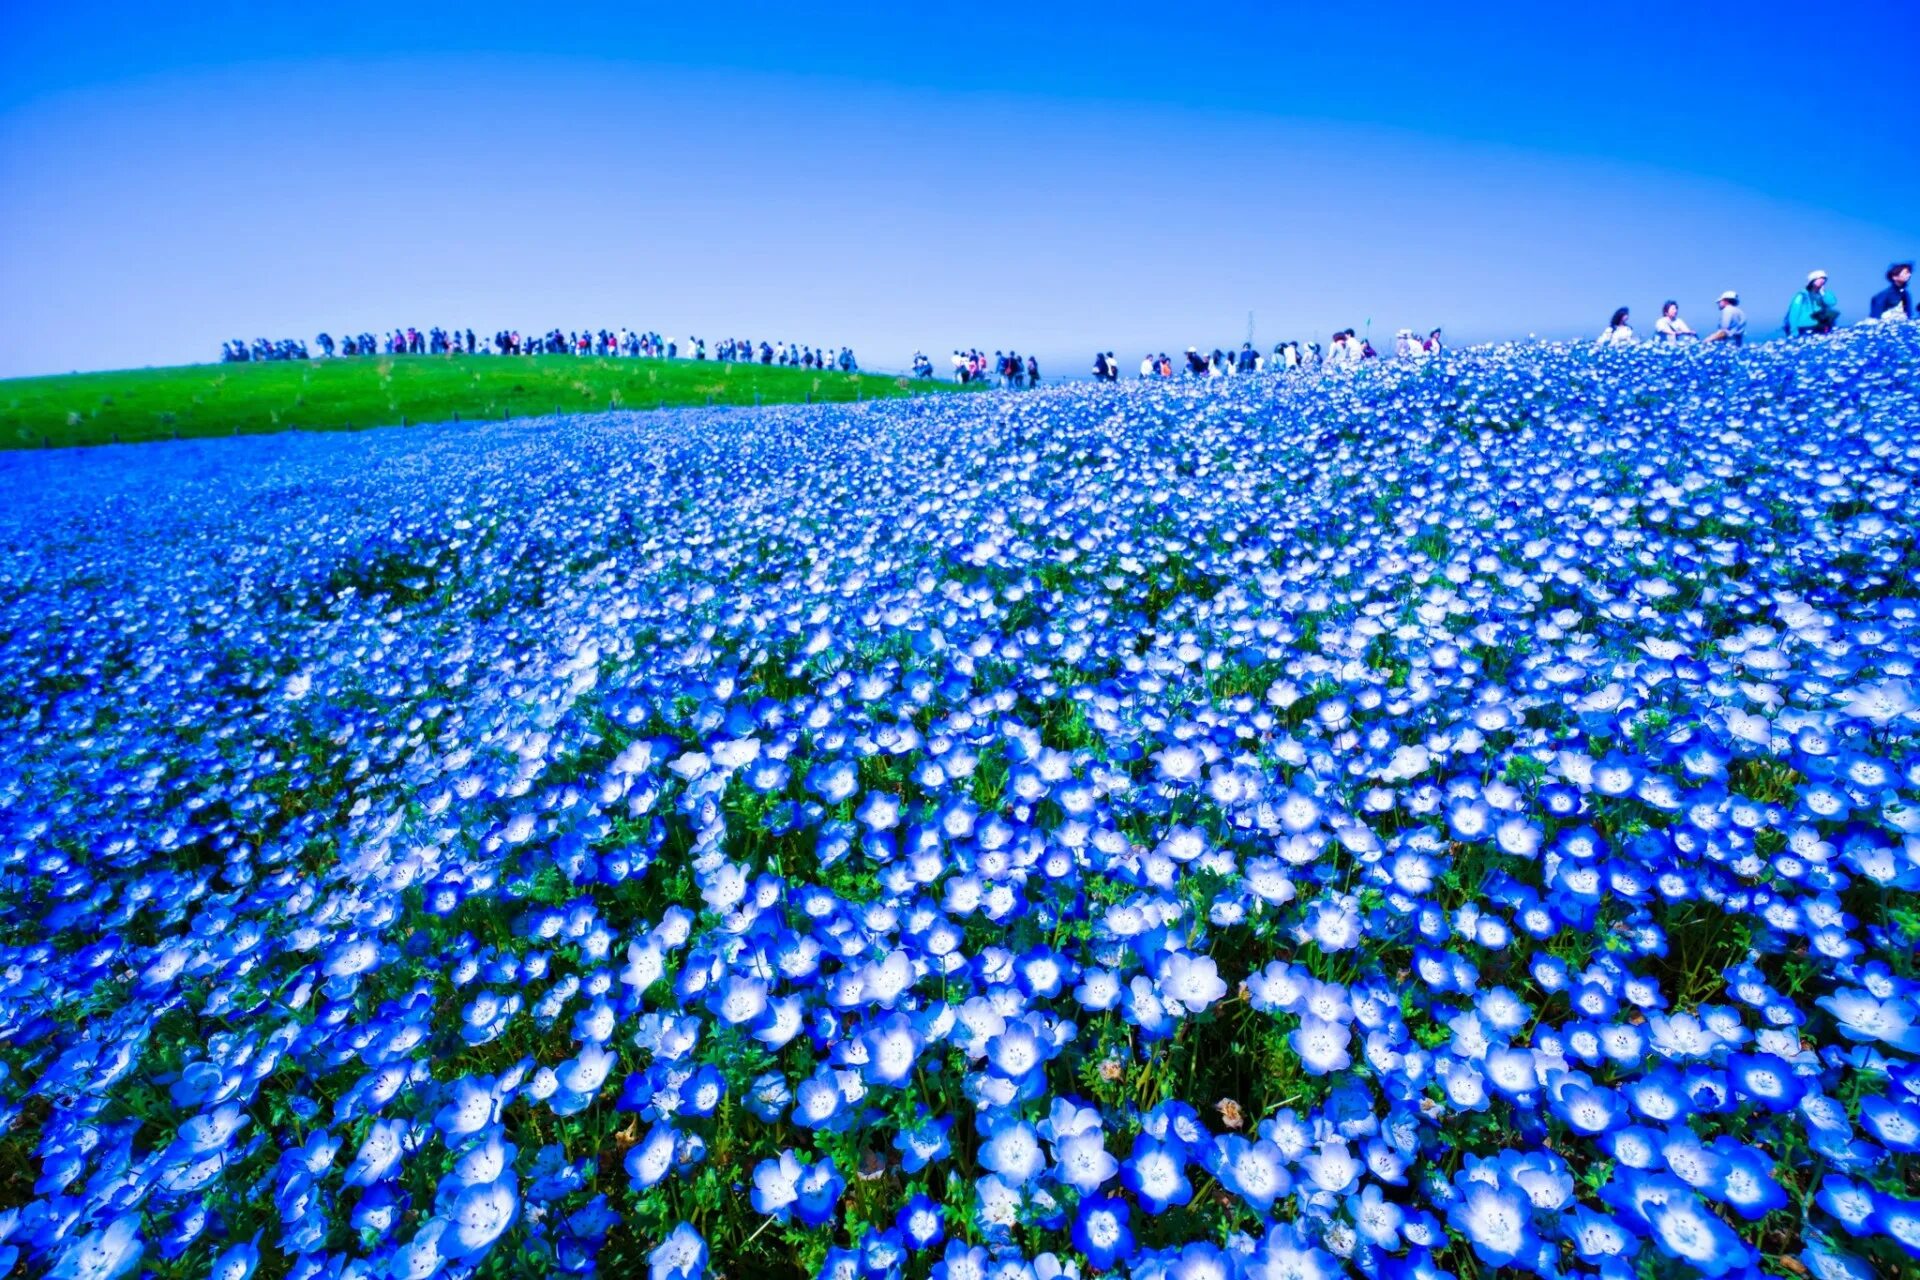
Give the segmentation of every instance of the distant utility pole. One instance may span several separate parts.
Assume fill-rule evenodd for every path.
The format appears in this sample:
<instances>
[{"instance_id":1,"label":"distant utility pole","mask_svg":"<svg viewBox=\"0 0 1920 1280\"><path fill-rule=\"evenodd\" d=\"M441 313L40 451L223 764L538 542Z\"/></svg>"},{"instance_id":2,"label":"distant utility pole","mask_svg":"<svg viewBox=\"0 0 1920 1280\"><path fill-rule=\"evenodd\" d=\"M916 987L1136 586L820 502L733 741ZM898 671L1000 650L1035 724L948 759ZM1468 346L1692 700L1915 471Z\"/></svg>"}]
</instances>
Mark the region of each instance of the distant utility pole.
<instances>
[{"instance_id":1,"label":"distant utility pole","mask_svg":"<svg viewBox=\"0 0 1920 1280\"><path fill-rule=\"evenodd\" d=\"M1252 343L1255 331L1255 315L1253 311L1249 309L1247 320L1245 342L1250 345Z\"/></svg>"}]
</instances>

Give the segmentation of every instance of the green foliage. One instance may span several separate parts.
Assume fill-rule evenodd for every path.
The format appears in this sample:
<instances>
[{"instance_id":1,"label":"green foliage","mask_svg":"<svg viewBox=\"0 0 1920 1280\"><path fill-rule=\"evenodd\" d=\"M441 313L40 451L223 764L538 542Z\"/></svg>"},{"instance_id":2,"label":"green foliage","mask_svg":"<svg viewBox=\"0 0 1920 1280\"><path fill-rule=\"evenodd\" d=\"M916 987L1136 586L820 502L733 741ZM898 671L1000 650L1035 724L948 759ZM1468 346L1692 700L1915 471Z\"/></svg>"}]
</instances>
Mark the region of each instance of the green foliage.
<instances>
[{"instance_id":1,"label":"green foliage","mask_svg":"<svg viewBox=\"0 0 1920 1280\"><path fill-rule=\"evenodd\" d=\"M0 448L62 447L290 430L333 430L460 419L481 420L618 409L875 399L957 388L951 383L710 361L478 355L374 357L188 366L0 380Z\"/></svg>"}]
</instances>

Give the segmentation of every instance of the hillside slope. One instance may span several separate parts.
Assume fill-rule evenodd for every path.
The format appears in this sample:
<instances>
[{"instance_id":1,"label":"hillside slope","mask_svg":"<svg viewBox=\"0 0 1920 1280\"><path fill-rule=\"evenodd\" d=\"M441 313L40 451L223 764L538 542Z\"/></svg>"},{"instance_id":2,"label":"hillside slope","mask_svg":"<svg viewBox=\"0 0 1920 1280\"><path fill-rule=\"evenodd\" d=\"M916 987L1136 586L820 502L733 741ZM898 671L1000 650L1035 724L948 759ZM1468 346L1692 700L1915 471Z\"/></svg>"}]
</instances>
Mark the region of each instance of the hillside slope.
<instances>
[{"instance_id":1,"label":"hillside slope","mask_svg":"<svg viewBox=\"0 0 1920 1280\"><path fill-rule=\"evenodd\" d=\"M264 1275L631 1276L998 1278L1907 1276L1920 1222L1920 326L1742 351L1519 347L1311 381L1260 377L729 412L624 413L0 456L0 1008L0 1265L36 1275L201 1277L258 1247Z\"/></svg>"},{"instance_id":2,"label":"hillside slope","mask_svg":"<svg viewBox=\"0 0 1920 1280\"><path fill-rule=\"evenodd\" d=\"M494 419L607 409L847 401L900 396L953 384L713 361L589 358L558 355L507 357L458 355L382 357L203 365L0 380L0 448L37 448L299 430L317 431L462 419Z\"/></svg>"}]
</instances>

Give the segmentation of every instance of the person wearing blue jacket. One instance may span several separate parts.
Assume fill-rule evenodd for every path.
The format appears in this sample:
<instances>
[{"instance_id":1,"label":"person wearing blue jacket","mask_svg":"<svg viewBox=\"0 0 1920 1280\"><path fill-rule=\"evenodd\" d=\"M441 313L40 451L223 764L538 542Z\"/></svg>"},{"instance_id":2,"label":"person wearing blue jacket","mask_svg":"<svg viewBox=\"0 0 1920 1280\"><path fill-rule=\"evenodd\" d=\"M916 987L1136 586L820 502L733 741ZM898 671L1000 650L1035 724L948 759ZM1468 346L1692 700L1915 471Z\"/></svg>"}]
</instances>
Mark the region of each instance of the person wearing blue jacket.
<instances>
[{"instance_id":1,"label":"person wearing blue jacket","mask_svg":"<svg viewBox=\"0 0 1920 1280\"><path fill-rule=\"evenodd\" d=\"M1827 273L1823 270L1816 270L1809 273L1806 287L1795 294L1791 300L1783 328L1788 336L1831 333L1840 315L1835 297L1827 288Z\"/></svg>"}]
</instances>

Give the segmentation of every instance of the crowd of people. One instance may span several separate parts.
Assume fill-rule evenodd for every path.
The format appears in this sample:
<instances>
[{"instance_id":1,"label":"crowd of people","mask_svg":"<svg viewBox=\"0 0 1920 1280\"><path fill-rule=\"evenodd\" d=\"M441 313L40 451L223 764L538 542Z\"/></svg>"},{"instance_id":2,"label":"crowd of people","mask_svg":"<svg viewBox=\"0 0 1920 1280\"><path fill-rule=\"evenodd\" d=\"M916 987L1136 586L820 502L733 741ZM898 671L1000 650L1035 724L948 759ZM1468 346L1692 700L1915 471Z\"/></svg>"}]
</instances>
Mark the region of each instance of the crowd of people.
<instances>
[{"instance_id":1,"label":"crowd of people","mask_svg":"<svg viewBox=\"0 0 1920 1280\"><path fill-rule=\"evenodd\" d=\"M314 342L322 358L386 355L499 355L568 354L582 356L708 360L854 372L859 368L852 349L726 337L715 342L710 353L707 340L696 336L682 340L663 338L659 333L626 328L566 331L556 328L537 335L502 329L489 337L478 336L473 329L399 328L381 334L353 333L337 339L323 331ZM305 341L257 339L250 343L237 339L222 344L222 362L311 359Z\"/></svg>"},{"instance_id":2,"label":"crowd of people","mask_svg":"<svg viewBox=\"0 0 1920 1280\"><path fill-rule=\"evenodd\" d=\"M1003 387L1014 389L1038 387L1042 381L1037 358L1031 355L1023 357L1015 351L996 351L991 358L978 349L956 350L952 352L950 359L954 381L961 384L973 384L995 379ZM935 376L932 361L922 352L916 352L911 366L914 377L930 380Z\"/></svg>"},{"instance_id":3,"label":"crowd of people","mask_svg":"<svg viewBox=\"0 0 1920 1280\"><path fill-rule=\"evenodd\" d=\"M1749 325L1737 290L1727 290L1716 299L1717 326L1703 337L1680 315L1680 303L1670 299L1663 303L1653 327L1653 341L1666 344L1695 340L1743 345ZM1802 337L1833 332L1843 316L1825 269L1809 271L1805 285L1790 297L1780 330L1785 337ZM1886 287L1871 297L1863 324L1911 320L1915 316L1909 290L1914 263L1897 261L1884 272ZM1623 346L1640 341L1632 325L1630 308L1619 307L1597 339L1602 347Z\"/></svg>"},{"instance_id":4,"label":"crowd of people","mask_svg":"<svg viewBox=\"0 0 1920 1280\"><path fill-rule=\"evenodd\" d=\"M1177 361L1164 352L1147 354L1139 361L1138 379L1172 378L1178 375L1199 378L1212 378L1270 371L1292 371L1325 365L1330 368L1349 367L1380 356L1370 340L1351 328L1335 333L1324 351L1318 342L1280 341L1266 354L1245 340L1237 350L1218 347L1207 353L1191 345ZM1401 358L1422 358L1442 351L1442 330L1436 327L1422 340L1409 329L1400 330L1395 343L1395 354ZM1092 372L1095 381L1118 381L1121 369L1112 351L1096 352Z\"/></svg>"},{"instance_id":5,"label":"crowd of people","mask_svg":"<svg viewBox=\"0 0 1920 1280\"><path fill-rule=\"evenodd\" d=\"M699 336L680 340L630 328L565 331L556 328L537 335L507 329L479 338L473 329L403 328L380 334L317 335L316 345L322 358L377 355L534 354L706 360L852 372L859 367L851 349L725 337L711 345ZM1138 378L1211 377L1314 368L1351 368L1380 356L1368 337L1349 327L1334 334L1324 350L1318 342L1281 341L1265 354L1246 341L1237 349L1217 347L1206 353L1191 345L1178 361L1163 352L1146 354L1139 363ZM1729 290L1716 299L1716 326L1703 336L1686 322L1675 299L1664 302L1652 330L1653 341L1671 343L1693 340L1743 345L1749 326L1737 291ZM1038 387L1041 379L1037 358L1008 350L989 355L978 349L955 349L951 356L952 377L963 385L992 380L1007 388ZM1815 270L1790 298L1781 333L1793 338L1833 331L1842 314L1825 270ZM1872 296L1864 323L1906 320L1915 317L1909 290L1914 263L1898 262L1885 272L1886 287ZM302 339L232 339L222 344L222 362L310 359L308 344ZM1396 333L1392 352L1398 359L1421 359L1443 351L1442 329L1435 327L1424 338L1406 327ZM1603 347L1639 342L1628 307L1620 307L1597 339ZM1096 352L1091 375L1098 381L1119 381L1121 368L1112 351ZM922 352L914 353L912 375L926 380L936 377L934 363Z\"/></svg>"},{"instance_id":6,"label":"crowd of people","mask_svg":"<svg viewBox=\"0 0 1920 1280\"><path fill-rule=\"evenodd\" d=\"M309 359L309 350L304 340L296 339L271 340L261 336L249 343L242 339L233 339L222 343L222 363L261 361L277 361Z\"/></svg>"},{"instance_id":7,"label":"crowd of people","mask_svg":"<svg viewBox=\"0 0 1920 1280\"><path fill-rule=\"evenodd\" d=\"M1143 380L1181 376L1200 378L1324 367L1331 369L1351 368L1381 357L1368 337L1349 327L1334 333L1324 351L1319 343L1279 342L1269 355L1257 351L1249 340L1236 349L1215 348L1209 353L1190 346L1179 361L1162 352L1146 354L1139 364L1138 377ZM1668 344L1694 339L1743 345L1749 325L1737 291L1729 290L1716 299L1717 323L1703 336L1684 320L1677 300L1666 300L1653 327L1653 340ZM1790 299L1780 330L1788 338L1832 332L1842 315L1825 270L1816 270ZM1863 324L1907 320L1915 316L1910 293L1913 262L1897 262L1885 272L1886 287L1872 296ZM1392 353L1397 359L1422 359L1443 351L1443 331L1436 326L1423 338L1410 328L1397 330ZM1631 322L1630 308L1618 308L1599 337L1600 346L1625 345L1639 341ZM1096 352L1091 372L1096 381L1117 381L1121 371L1112 351Z\"/></svg>"}]
</instances>

